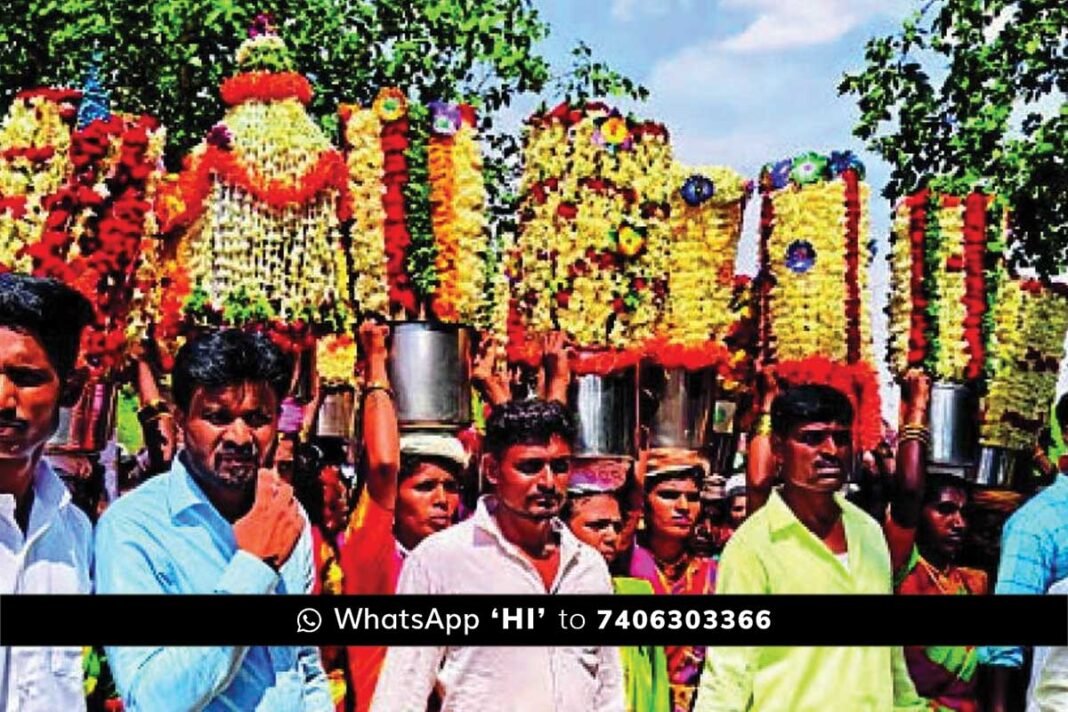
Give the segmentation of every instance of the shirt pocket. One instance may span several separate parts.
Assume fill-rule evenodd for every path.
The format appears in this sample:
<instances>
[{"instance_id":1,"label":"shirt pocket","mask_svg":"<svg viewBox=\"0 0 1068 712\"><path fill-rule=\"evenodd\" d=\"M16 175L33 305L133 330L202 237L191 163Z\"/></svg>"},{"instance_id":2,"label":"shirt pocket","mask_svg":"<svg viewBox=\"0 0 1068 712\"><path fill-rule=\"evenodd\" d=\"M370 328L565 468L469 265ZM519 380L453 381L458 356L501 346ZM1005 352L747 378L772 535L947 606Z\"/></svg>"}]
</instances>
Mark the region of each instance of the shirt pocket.
<instances>
[{"instance_id":1,"label":"shirt pocket","mask_svg":"<svg viewBox=\"0 0 1068 712\"><path fill-rule=\"evenodd\" d=\"M84 695L82 649L77 647L61 648L12 648L11 663L16 671L19 703L17 708L22 712L50 712L73 708Z\"/></svg>"}]
</instances>

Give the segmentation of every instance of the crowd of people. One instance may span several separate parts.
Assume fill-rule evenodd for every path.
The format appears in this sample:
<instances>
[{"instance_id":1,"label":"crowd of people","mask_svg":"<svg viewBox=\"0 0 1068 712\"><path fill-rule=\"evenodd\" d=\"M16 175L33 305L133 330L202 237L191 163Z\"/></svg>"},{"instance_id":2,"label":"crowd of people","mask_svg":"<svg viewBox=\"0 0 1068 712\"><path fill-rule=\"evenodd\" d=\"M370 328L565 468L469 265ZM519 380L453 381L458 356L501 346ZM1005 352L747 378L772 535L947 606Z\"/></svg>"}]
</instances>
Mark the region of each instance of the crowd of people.
<instances>
[{"instance_id":1,"label":"crowd of people","mask_svg":"<svg viewBox=\"0 0 1068 712\"><path fill-rule=\"evenodd\" d=\"M56 282L0 274L0 593L165 594L856 594L985 595L989 593L1061 593L1068 589L1068 477L1058 473L1005 524L996 573L961 563L972 487L962 479L927 475L929 379L917 370L906 379L896 445L868 455L854 452L854 410L848 397L828 386L779 384L770 368L762 374L743 457L709 500L709 462L697 453L641 453L628 467L624 487L607 490L572 457L576 429L565 399L570 375L562 338L549 343L542 397L512 398L508 382L481 365L474 372L489 404L484 433L401 432L387 366L389 327L369 320L359 327L361 384L355 442L316 441L308 427L315 414L286 415L295 372L291 359L263 335L225 328L189 340L176 356L167 399L157 390L151 369L138 369L146 447L115 501L72 494L44 451L63 407L79 394L76 364L80 332L93 313L81 295ZM0 648L0 701L6 710L156 710L591 711L710 712L714 710L1062 710L1068 708L1068 650L960 647L705 647L698 641L680 646L500 648L458 647L110 647L88 654L77 648ZM858 490L852 471L866 461L870 472ZM1057 411L1068 425L1068 400Z\"/></svg>"}]
</instances>

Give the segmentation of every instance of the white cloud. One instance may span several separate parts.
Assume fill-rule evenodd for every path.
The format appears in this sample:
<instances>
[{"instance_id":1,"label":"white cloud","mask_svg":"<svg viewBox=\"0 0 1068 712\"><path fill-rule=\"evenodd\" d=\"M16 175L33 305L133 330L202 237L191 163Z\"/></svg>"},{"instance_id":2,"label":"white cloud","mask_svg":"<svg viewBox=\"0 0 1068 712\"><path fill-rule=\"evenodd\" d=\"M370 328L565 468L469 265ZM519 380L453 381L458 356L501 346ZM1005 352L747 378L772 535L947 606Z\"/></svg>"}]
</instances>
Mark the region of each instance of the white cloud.
<instances>
[{"instance_id":1,"label":"white cloud","mask_svg":"<svg viewBox=\"0 0 1068 712\"><path fill-rule=\"evenodd\" d=\"M759 12L757 17L739 32L722 41L722 48L729 51L743 53L772 51L823 44L837 39L877 14L898 14L905 0L891 0L887 2L879 0L722 0L720 8Z\"/></svg>"},{"instance_id":2,"label":"white cloud","mask_svg":"<svg viewBox=\"0 0 1068 712\"><path fill-rule=\"evenodd\" d=\"M629 22L640 16L661 16L666 14L676 6L685 9L689 8L692 0L612 0L611 15L614 20L621 22Z\"/></svg>"}]
</instances>

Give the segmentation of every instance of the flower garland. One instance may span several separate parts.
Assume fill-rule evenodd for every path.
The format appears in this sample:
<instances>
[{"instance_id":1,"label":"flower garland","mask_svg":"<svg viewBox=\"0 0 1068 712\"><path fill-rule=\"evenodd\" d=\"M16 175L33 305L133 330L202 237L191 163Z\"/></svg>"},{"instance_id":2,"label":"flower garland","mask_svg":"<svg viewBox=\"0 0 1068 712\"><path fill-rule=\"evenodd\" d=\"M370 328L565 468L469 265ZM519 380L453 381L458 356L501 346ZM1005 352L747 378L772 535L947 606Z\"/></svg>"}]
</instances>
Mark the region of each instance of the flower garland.
<instances>
[{"instance_id":1,"label":"flower garland","mask_svg":"<svg viewBox=\"0 0 1068 712\"><path fill-rule=\"evenodd\" d=\"M326 385L355 385L355 366L357 355L357 346L355 341L348 333L339 335L328 335L319 339L316 344L316 368L322 383Z\"/></svg>"},{"instance_id":2,"label":"flower garland","mask_svg":"<svg viewBox=\"0 0 1068 712\"><path fill-rule=\"evenodd\" d=\"M437 257L437 246L433 229L428 160L428 149L430 138L428 108L417 104L409 106L410 123L409 130L409 143L405 156L408 165L409 177L402 189L411 241L404 266L417 294L422 297L417 306L426 307L427 296L433 294L438 285L438 275L435 269Z\"/></svg>"},{"instance_id":3,"label":"flower garland","mask_svg":"<svg viewBox=\"0 0 1068 712\"><path fill-rule=\"evenodd\" d=\"M851 153L838 151L828 156L810 153L765 166L760 181L763 199L761 234L761 334L766 360L777 362L777 373L790 382L828 383L851 398L856 414L858 446L868 449L876 445L881 435L880 403L877 373L872 365L870 311L868 300L868 261L862 253L869 230L867 185L863 183L864 168Z\"/></svg>"},{"instance_id":4,"label":"flower garland","mask_svg":"<svg viewBox=\"0 0 1068 712\"><path fill-rule=\"evenodd\" d=\"M666 130L657 125L623 117L602 104L591 103L577 108L564 104L528 120L525 136L521 223L515 251L504 268L510 280L515 322L523 322L523 330L512 328L512 336L538 334L559 327L583 350L606 354L590 361L593 368L619 368L634 361L633 353L641 354L642 344L654 336L667 291L666 283L672 187L665 178L671 175L671 151ZM513 343L510 354L527 350L522 343Z\"/></svg>"},{"instance_id":5,"label":"flower garland","mask_svg":"<svg viewBox=\"0 0 1068 712\"><path fill-rule=\"evenodd\" d=\"M42 89L20 92L10 107L0 128L0 271L30 272L33 263L28 256L20 254L24 246L36 242L44 229L48 211L42 200L58 191L71 171L69 150L76 111L75 103L82 97L80 91L65 89Z\"/></svg>"},{"instance_id":6,"label":"flower garland","mask_svg":"<svg viewBox=\"0 0 1068 712\"><path fill-rule=\"evenodd\" d=\"M381 138L381 148L384 158L384 177L385 191L382 198L386 217L385 230L389 300L392 308L405 310L410 314L417 314L418 300L408 270L408 251L413 241L407 225L408 207L405 197L405 187L410 181L408 154L410 144L407 100L397 89L383 89L376 100L375 109L383 123Z\"/></svg>"},{"instance_id":7,"label":"flower garland","mask_svg":"<svg viewBox=\"0 0 1068 712\"><path fill-rule=\"evenodd\" d=\"M481 156L475 133L475 115L472 107L440 104L432 107L432 135L429 142L428 165L432 219L436 248L435 267L438 285L432 297L431 307L436 317L442 321L475 324L480 320L480 310L485 301L485 257L488 252L488 227L485 216L485 188L483 180Z\"/></svg>"},{"instance_id":8,"label":"flower garland","mask_svg":"<svg viewBox=\"0 0 1068 712\"><path fill-rule=\"evenodd\" d=\"M670 207L671 240L667 245L667 287L662 319L657 328L658 338L646 349L653 360L668 367L686 364L689 369L728 363L731 355L722 342L736 317L730 308L734 287L734 267L748 185L742 177L731 169L715 166L691 170L676 164L672 172L672 182L680 188L672 195Z\"/></svg>"},{"instance_id":9,"label":"flower garland","mask_svg":"<svg viewBox=\"0 0 1068 712\"><path fill-rule=\"evenodd\" d=\"M340 110L349 174L349 196L353 221L350 231L349 253L351 258L355 301L361 311L388 316L389 288L386 275L385 234L386 214L383 199L384 157L381 147L382 122L375 111L344 104Z\"/></svg>"},{"instance_id":10,"label":"flower garland","mask_svg":"<svg viewBox=\"0 0 1068 712\"><path fill-rule=\"evenodd\" d=\"M910 196L895 208L891 252L891 286L889 360L892 371L901 378L909 367L922 366L938 380L959 383L976 380L983 375L989 329L990 306L997 291L999 252L994 244L998 237L989 235L994 199L979 193L972 193L962 198L924 190Z\"/></svg>"},{"instance_id":11,"label":"flower garland","mask_svg":"<svg viewBox=\"0 0 1068 712\"><path fill-rule=\"evenodd\" d=\"M179 178L166 188L159 204L165 231L182 229L175 265L191 288L183 309L186 322L206 326L218 323L247 326L268 332L279 342L296 349L306 346L313 333L345 332L350 328L348 264L342 253L341 222L350 218L349 171L344 159L305 111L302 93L289 91L295 86L284 42L270 31L269 24L259 29L238 51L240 73L223 84L230 107L222 120L191 153ZM156 321L173 324L174 316L161 314Z\"/></svg>"},{"instance_id":12,"label":"flower garland","mask_svg":"<svg viewBox=\"0 0 1068 712\"><path fill-rule=\"evenodd\" d=\"M981 408L980 442L985 445L1017 450L1029 450L1034 444L1035 435L1046 423L1049 413L1049 404L1054 397L1060 362L1064 355L1064 342L1068 327L1068 289L1063 285L1044 284L1034 280L1006 280L1002 285L994 310L994 329L990 352L990 376Z\"/></svg>"},{"instance_id":13,"label":"flower garland","mask_svg":"<svg viewBox=\"0 0 1068 712\"><path fill-rule=\"evenodd\" d=\"M312 89L308 79L296 72L284 72L280 73L256 71L241 73L225 79L220 86L220 94L223 101L227 106L234 106L250 101L257 101L269 103L292 98L304 105L310 104L312 97Z\"/></svg>"}]
</instances>

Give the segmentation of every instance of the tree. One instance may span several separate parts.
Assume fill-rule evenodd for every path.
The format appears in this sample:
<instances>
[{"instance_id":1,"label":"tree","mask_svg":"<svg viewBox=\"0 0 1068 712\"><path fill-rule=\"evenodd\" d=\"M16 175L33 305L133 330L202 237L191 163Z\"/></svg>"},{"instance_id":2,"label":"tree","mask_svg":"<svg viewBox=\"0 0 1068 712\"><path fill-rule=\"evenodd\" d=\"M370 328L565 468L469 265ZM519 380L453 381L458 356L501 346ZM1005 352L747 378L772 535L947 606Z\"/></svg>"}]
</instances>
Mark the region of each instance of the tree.
<instances>
[{"instance_id":1,"label":"tree","mask_svg":"<svg viewBox=\"0 0 1068 712\"><path fill-rule=\"evenodd\" d=\"M553 82L550 64L535 48L550 32L530 0L97 0L13 0L0 26L0 103L6 106L18 89L43 85L78 85L94 51L102 52L101 73L112 92L113 105L126 111L147 112L161 119L169 131L168 163L176 168L178 158L194 145L224 112L216 87L234 68L234 53L254 17L263 11L274 16L299 68L312 82L317 93L310 109L331 133L336 127L336 108L340 102L370 104L381 86L401 86L417 104L436 100L469 102L480 109L483 133L496 150L498 164L489 166L491 176L503 173L499 161L517 152L517 144L502 137L494 126L493 113L511 103L518 95L543 91ZM575 95L605 94L644 97L645 90L592 57L588 48L580 43L573 54L574 66L563 88Z\"/></svg>"},{"instance_id":2,"label":"tree","mask_svg":"<svg viewBox=\"0 0 1068 712\"><path fill-rule=\"evenodd\" d=\"M864 70L844 76L839 93L856 95L861 116L853 132L893 166L884 195L893 201L922 187L958 194L974 189L996 194L1011 211L1013 241L1008 254L1013 265L1032 267L1047 276L1063 270L1068 261L1068 105L1068 5L1061 0L930 0L893 35L871 39L866 45Z\"/></svg>"}]
</instances>

